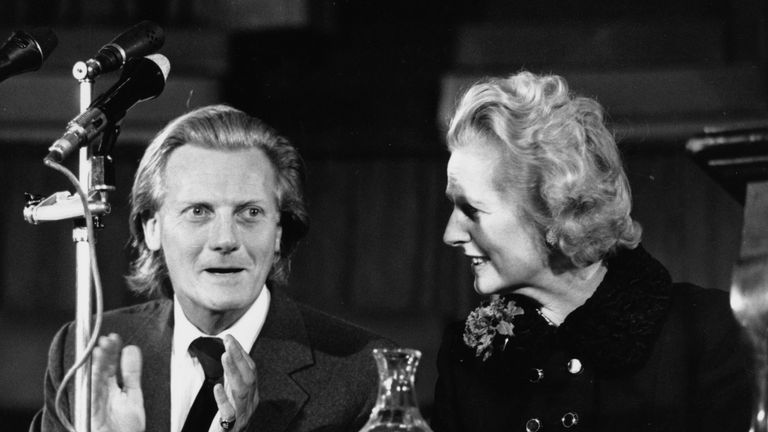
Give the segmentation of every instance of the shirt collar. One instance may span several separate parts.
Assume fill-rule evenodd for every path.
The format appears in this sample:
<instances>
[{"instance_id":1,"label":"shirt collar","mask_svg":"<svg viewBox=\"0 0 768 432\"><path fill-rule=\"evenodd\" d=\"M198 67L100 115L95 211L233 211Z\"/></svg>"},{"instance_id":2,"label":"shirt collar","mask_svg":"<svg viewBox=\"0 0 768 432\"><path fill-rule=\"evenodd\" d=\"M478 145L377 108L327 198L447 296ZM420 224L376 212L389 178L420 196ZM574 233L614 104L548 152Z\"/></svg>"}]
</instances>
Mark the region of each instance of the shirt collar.
<instances>
[{"instance_id":1,"label":"shirt collar","mask_svg":"<svg viewBox=\"0 0 768 432\"><path fill-rule=\"evenodd\" d=\"M231 326L215 336L220 338L228 334L233 336L240 344L246 352L250 352L265 322L271 300L271 293L265 285L259 295L242 317ZM199 337L211 337L199 330L187 319L175 294L174 295L174 325L172 351L173 354L186 353L192 341Z\"/></svg>"}]
</instances>

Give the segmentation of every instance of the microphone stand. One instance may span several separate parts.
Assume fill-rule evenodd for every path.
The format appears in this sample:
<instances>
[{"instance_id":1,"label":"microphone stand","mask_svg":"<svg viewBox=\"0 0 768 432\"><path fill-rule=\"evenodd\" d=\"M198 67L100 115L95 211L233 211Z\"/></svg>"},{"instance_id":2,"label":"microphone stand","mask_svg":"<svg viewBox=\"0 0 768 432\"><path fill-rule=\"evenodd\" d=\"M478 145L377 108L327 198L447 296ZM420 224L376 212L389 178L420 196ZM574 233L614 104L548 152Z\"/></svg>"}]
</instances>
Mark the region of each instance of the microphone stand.
<instances>
[{"instance_id":1,"label":"microphone stand","mask_svg":"<svg viewBox=\"0 0 768 432\"><path fill-rule=\"evenodd\" d=\"M90 239L80 197L66 192L57 192L47 198L29 195L27 204L24 210L24 218L33 225L45 221L75 219L72 235L76 248L76 303L75 326L75 360L84 357L88 350L88 343L92 336L92 274L93 276L91 242L95 242L95 237ZM108 124L101 136L102 140L97 147L89 143L79 149L79 166L78 181L88 197L88 207L92 214L94 227L102 229L101 215L108 214L111 208L108 202L108 193L114 190L110 152L120 132L120 125ZM74 399L71 404L74 417L72 425L77 432L90 432L91 402L91 360L89 355L76 371L74 379ZM90 106L94 79L92 74L81 74L79 67L82 62L78 62L73 70L73 75L79 80L80 112L84 112Z\"/></svg>"},{"instance_id":2,"label":"microphone stand","mask_svg":"<svg viewBox=\"0 0 768 432\"><path fill-rule=\"evenodd\" d=\"M88 238L88 233L84 220L80 219L75 222L72 235L76 246L76 307L75 330L75 358L79 358L84 355L87 344L91 336L91 317L92 313L91 284L91 252L89 241L96 241ZM91 361L90 356L76 373L74 384L74 411L75 415L73 425L77 431L90 432L91 390ZM89 149L87 145L79 148L79 181L84 191L88 191L89 198L91 189L90 180L90 162L88 158ZM91 105L93 80L90 76L79 80L80 84L80 103L79 112L84 112Z\"/></svg>"},{"instance_id":3,"label":"microphone stand","mask_svg":"<svg viewBox=\"0 0 768 432\"><path fill-rule=\"evenodd\" d=\"M120 132L120 125L109 124L104 130L100 144L91 149L91 144L79 148L79 182L89 198L89 207L93 212L94 228L102 228L101 215L109 212L108 193L115 189L112 177L112 167L110 154ZM75 359L85 355L92 328L92 270L91 249L89 241L96 242L95 233L93 239L89 239L87 227L84 219L77 219L73 228L73 240L76 245L76 278L77 292L76 296L75 341L76 346ZM80 369L76 372L74 392L75 396L75 419L74 426L77 431L90 432L91 396L91 360L89 355ZM73 70L73 74L80 82L80 113L87 110L92 100L93 76L89 73L82 77L79 62Z\"/></svg>"}]
</instances>

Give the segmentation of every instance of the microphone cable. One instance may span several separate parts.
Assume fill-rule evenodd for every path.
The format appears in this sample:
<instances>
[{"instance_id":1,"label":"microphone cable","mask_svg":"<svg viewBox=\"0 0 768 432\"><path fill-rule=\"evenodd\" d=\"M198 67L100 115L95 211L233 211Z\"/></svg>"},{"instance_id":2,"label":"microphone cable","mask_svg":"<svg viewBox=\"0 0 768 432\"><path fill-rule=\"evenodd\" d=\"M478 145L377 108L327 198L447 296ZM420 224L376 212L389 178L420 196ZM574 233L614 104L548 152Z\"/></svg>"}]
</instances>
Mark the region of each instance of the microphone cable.
<instances>
[{"instance_id":1,"label":"microphone cable","mask_svg":"<svg viewBox=\"0 0 768 432\"><path fill-rule=\"evenodd\" d=\"M46 158L43 163L50 168L60 172L71 182L82 202L90 252L90 261L94 283L96 310L96 316L90 338L83 353L80 358L76 359L72 367L67 371L57 389L54 406L56 415L64 427L70 432L77 432L63 411L61 404L63 395L67 384L73 377L78 369L82 367L91 355L99 336L102 322L103 308L102 283L98 266L96 254L94 229L91 211L88 204L88 198L83 190L77 177L68 169L59 163ZM91 406L91 399L87 403ZM89 376L89 381L93 379Z\"/></svg>"}]
</instances>

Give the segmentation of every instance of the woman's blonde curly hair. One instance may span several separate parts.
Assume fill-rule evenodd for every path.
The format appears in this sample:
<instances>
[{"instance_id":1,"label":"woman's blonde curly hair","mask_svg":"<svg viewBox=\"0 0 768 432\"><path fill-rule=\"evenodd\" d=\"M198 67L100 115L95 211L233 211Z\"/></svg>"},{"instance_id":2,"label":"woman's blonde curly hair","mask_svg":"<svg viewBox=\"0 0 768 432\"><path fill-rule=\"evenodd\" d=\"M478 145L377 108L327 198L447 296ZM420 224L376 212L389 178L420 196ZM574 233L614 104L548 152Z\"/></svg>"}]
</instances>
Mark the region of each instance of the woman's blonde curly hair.
<instances>
[{"instance_id":1,"label":"woman's blonde curly hair","mask_svg":"<svg viewBox=\"0 0 768 432\"><path fill-rule=\"evenodd\" d=\"M517 191L524 199L523 212L534 224L549 249L562 252L576 267L584 267L600 260L609 253L620 247L633 248L640 242L641 226L631 218L631 192L613 135L605 127L602 106L593 99L572 95L563 77L552 75L537 75L524 71L506 78L493 78L478 83L469 88L458 103L447 134L448 149L452 151L480 139L503 147L504 159L497 168L495 183L501 189Z\"/></svg>"}]
</instances>

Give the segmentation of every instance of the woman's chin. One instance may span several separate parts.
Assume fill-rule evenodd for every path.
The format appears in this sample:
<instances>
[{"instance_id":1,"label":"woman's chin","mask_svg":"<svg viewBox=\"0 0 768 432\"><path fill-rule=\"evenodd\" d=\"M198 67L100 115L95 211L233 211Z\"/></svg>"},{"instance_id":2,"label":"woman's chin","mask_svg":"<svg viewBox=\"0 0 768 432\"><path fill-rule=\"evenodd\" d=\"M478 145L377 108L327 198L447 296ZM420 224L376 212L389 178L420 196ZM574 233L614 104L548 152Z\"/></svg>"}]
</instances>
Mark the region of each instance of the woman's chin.
<instances>
[{"instance_id":1,"label":"woman's chin","mask_svg":"<svg viewBox=\"0 0 768 432\"><path fill-rule=\"evenodd\" d=\"M497 283L493 283L489 281L485 281L481 278L476 278L474 282L474 289L476 293L482 296L488 296L498 294L500 295L507 294L514 292L514 288L504 284Z\"/></svg>"}]
</instances>

